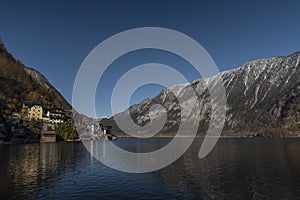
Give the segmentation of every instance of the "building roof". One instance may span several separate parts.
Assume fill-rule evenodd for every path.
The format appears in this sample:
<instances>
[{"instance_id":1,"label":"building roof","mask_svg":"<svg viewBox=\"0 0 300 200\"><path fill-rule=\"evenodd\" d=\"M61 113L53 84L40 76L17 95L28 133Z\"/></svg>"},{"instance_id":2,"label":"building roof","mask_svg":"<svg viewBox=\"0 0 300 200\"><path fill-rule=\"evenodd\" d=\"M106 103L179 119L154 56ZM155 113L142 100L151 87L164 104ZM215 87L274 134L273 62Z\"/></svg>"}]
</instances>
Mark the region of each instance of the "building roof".
<instances>
[{"instance_id":1,"label":"building roof","mask_svg":"<svg viewBox=\"0 0 300 200\"><path fill-rule=\"evenodd\" d=\"M37 102L24 102L24 105L31 107L37 105L37 106L41 106L41 104Z\"/></svg>"},{"instance_id":2,"label":"building roof","mask_svg":"<svg viewBox=\"0 0 300 200\"><path fill-rule=\"evenodd\" d=\"M49 111L51 113L55 113L64 114L67 112L62 109L57 107L46 107L46 105L44 109L46 113L47 112Z\"/></svg>"},{"instance_id":3,"label":"building roof","mask_svg":"<svg viewBox=\"0 0 300 200\"><path fill-rule=\"evenodd\" d=\"M56 135L56 132L54 131L43 131L42 134L51 134Z\"/></svg>"}]
</instances>

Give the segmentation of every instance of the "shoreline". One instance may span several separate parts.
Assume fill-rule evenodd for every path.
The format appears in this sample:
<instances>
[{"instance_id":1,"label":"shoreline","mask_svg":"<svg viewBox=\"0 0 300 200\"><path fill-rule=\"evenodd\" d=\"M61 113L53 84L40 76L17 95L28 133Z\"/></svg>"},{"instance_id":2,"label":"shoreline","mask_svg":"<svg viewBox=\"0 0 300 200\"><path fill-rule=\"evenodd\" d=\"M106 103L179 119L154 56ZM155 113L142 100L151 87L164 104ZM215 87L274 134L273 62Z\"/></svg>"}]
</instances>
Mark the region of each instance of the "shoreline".
<instances>
[{"instance_id":1,"label":"shoreline","mask_svg":"<svg viewBox=\"0 0 300 200\"><path fill-rule=\"evenodd\" d=\"M222 135L220 136L208 136L208 138L213 138L217 137L221 139L254 139L258 138L271 139L300 139L300 137L299 135L281 136L280 135L274 136L256 136L252 135L248 136L226 136ZM131 136L116 136L121 139L123 138L136 139L140 139L159 138L174 138L174 136L170 135L157 135L159 136L155 136L147 138L139 138ZM4 141L2 142L0 142L0 145L11 145L30 144L34 144L38 143L42 144L43 142L38 141L32 142L23 142L25 143L18 142L16 143ZM186 135L188 136L177 136L177 138L203 138L203 140L206 136L202 135L192 136ZM52 143L56 143L63 142L69 143L73 143L73 142L77 143L85 140L77 140L75 141L57 141ZM87 139L88 141L90 140L88 139Z\"/></svg>"},{"instance_id":2,"label":"shoreline","mask_svg":"<svg viewBox=\"0 0 300 200\"><path fill-rule=\"evenodd\" d=\"M257 138L300 138L300 136L270 136L272 137L268 136L208 136L208 137L212 138L216 137L223 138L250 138L248 139ZM177 136L177 138L193 138L191 137L200 138L205 138L206 136ZM151 138L173 138L176 136L165 135L167 136L158 136L148 137ZM118 138L135 138L137 137L129 136L118 136ZM148 139L146 138L138 138L141 139Z\"/></svg>"},{"instance_id":3,"label":"shoreline","mask_svg":"<svg viewBox=\"0 0 300 200\"><path fill-rule=\"evenodd\" d=\"M231 131L226 131L222 132L220 136L207 136L206 133L201 132L199 133L195 136L187 134L188 135L175 136L177 135L175 134L168 133L164 134L154 135L153 138L172 138L176 136L177 138L187 138L191 137L200 138L209 137L230 138L300 138L300 132L291 132L284 130L272 130L266 131L260 130L262 131L243 131L239 132ZM118 133L121 135L115 134L120 138L135 138L135 137L128 135L123 134L125 133Z\"/></svg>"}]
</instances>

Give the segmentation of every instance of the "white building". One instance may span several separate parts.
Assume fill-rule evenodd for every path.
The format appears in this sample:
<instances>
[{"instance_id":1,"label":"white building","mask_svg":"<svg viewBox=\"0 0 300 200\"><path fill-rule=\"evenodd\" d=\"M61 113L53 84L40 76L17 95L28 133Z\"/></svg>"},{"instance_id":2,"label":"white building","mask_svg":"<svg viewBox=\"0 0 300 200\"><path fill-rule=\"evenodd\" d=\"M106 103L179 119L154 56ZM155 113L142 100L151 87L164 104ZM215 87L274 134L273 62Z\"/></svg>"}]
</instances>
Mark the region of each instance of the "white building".
<instances>
[{"instance_id":1,"label":"white building","mask_svg":"<svg viewBox=\"0 0 300 200\"><path fill-rule=\"evenodd\" d=\"M63 111L59 109L51 109L46 111L46 116L48 117L49 123L57 124L58 123L62 123L66 121L65 119L65 115Z\"/></svg>"}]
</instances>

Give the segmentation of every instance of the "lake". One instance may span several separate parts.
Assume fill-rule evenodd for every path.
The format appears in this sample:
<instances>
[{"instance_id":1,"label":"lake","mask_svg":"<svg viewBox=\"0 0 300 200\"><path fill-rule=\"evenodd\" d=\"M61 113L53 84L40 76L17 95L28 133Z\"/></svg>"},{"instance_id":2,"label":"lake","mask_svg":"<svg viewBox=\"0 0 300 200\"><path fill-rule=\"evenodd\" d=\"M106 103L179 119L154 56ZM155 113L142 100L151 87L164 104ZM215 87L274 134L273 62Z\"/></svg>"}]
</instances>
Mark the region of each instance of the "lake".
<instances>
[{"instance_id":1,"label":"lake","mask_svg":"<svg viewBox=\"0 0 300 200\"><path fill-rule=\"evenodd\" d=\"M165 168L158 171L142 174L131 174L110 169L91 156L81 143L56 143L9 145L0 145L0 154L1 158L0 169L0 199L7 199L131 199L268 199L300 199L300 139L268 138L221 138L207 157L200 160L197 156L203 139L197 138L187 152L174 163ZM138 146L146 146L142 149L153 149L161 147L171 140L167 138L157 138L143 139L121 138L114 143L126 149L134 149Z\"/></svg>"}]
</instances>

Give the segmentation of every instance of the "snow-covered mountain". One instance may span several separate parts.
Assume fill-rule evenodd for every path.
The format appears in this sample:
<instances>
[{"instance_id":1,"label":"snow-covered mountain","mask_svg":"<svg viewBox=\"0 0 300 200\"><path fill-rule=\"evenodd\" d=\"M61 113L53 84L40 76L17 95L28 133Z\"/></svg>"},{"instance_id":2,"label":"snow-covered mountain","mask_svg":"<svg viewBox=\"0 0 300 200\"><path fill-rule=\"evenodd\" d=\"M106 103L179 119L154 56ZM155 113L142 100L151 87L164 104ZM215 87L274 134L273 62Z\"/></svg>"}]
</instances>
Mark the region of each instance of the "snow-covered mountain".
<instances>
[{"instance_id":1,"label":"snow-covered mountain","mask_svg":"<svg viewBox=\"0 0 300 200\"><path fill-rule=\"evenodd\" d=\"M300 53L298 52L290 55L264 59L248 62L239 68L223 72L213 77L206 79L199 79L194 81L190 84L197 93L199 102L194 109L198 109L199 113L197 120L199 121L199 134L205 134L210 120L211 110L210 96L205 83L218 80L222 80L224 84L227 98L226 119L222 134L225 135L244 135L285 136L300 136ZM182 85L174 86L160 92L158 96L146 99L140 103L129 108L133 121L142 126L150 122L149 109L153 104L161 104L167 111L167 120L165 126L159 134L175 134L179 126L180 118L180 107L177 99L175 95L185 95L186 89L188 85ZM103 123L114 126L114 132L119 133L123 132L115 125L114 118L103 119ZM125 111L116 115L120 118L127 113ZM185 97L186 101L189 101L189 97Z\"/></svg>"}]
</instances>

